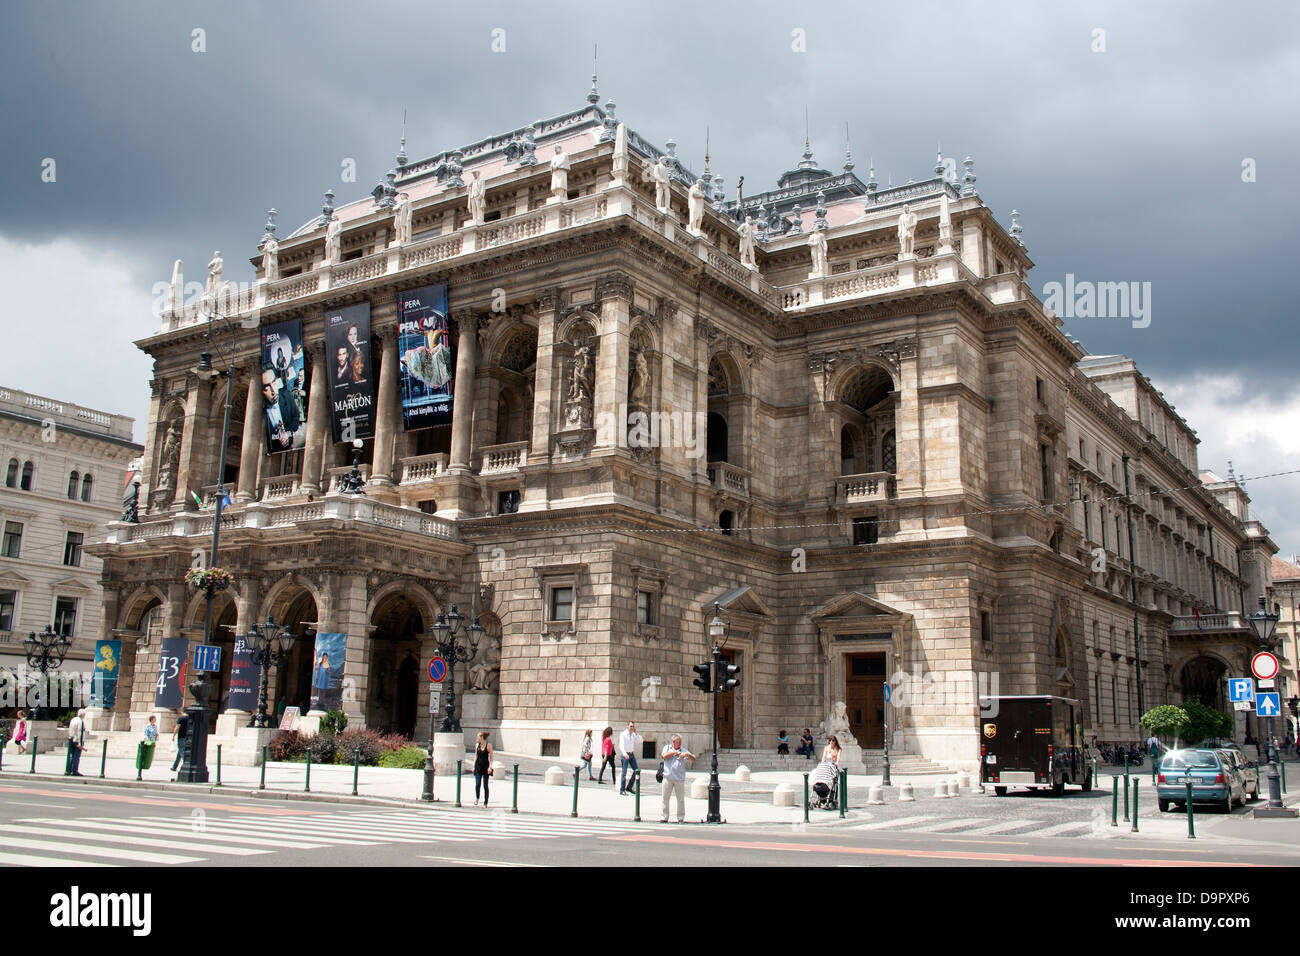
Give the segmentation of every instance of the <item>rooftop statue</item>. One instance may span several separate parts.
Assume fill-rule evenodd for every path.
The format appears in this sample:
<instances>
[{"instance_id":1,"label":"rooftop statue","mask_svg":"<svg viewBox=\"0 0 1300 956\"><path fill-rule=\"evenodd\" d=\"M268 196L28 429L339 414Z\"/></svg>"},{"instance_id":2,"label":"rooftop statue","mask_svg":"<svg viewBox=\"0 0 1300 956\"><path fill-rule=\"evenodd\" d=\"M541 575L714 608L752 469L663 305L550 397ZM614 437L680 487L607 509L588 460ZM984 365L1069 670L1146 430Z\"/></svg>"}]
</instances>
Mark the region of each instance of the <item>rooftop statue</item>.
<instances>
[{"instance_id":1,"label":"rooftop statue","mask_svg":"<svg viewBox=\"0 0 1300 956\"><path fill-rule=\"evenodd\" d=\"M263 277L267 282L279 279L278 254L278 243L272 235L268 235L265 239L262 248L262 259Z\"/></svg>"},{"instance_id":2,"label":"rooftop statue","mask_svg":"<svg viewBox=\"0 0 1300 956\"><path fill-rule=\"evenodd\" d=\"M702 231L702 221L704 213L706 199L702 179L696 179L695 183L691 186L688 195L688 231L693 234L700 235Z\"/></svg>"},{"instance_id":3,"label":"rooftop statue","mask_svg":"<svg viewBox=\"0 0 1300 956\"><path fill-rule=\"evenodd\" d=\"M475 225L481 225L485 221L486 207L486 191L485 182L482 178L479 170L474 170L472 174L473 178L470 184L468 202L471 222Z\"/></svg>"},{"instance_id":4,"label":"rooftop statue","mask_svg":"<svg viewBox=\"0 0 1300 956\"><path fill-rule=\"evenodd\" d=\"M651 179L655 183L656 195L656 207L660 213L669 213L670 205L670 193L669 184L671 180L671 170L668 164L668 157L662 155L658 161L651 169Z\"/></svg>"},{"instance_id":5,"label":"rooftop statue","mask_svg":"<svg viewBox=\"0 0 1300 956\"><path fill-rule=\"evenodd\" d=\"M177 259L174 263L171 281L168 296L168 310L175 313L181 309L183 302L183 265L181 259Z\"/></svg>"},{"instance_id":6,"label":"rooftop statue","mask_svg":"<svg viewBox=\"0 0 1300 956\"><path fill-rule=\"evenodd\" d=\"M898 220L898 236L900 247L899 260L915 258L914 246L917 218L910 208L910 204L904 204Z\"/></svg>"},{"instance_id":7,"label":"rooftop statue","mask_svg":"<svg viewBox=\"0 0 1300 956\"><path fill-rule=\"evenodd\" d=\"M828 246L825 231L815 229L810 232L807 243L810 248L812 257L812 271L809 278L820 278L829 275L828 256Z\"/></svg>"},{"instance_id":8,"label":"rooftop statue","mask_svg":"<svg viewBox=\"0 0 1300 956\"><path fill-rule=\"evenodd\" d=\"M341 222L336 218L332 218L326 226L325 257L327 263L332 264L340 262L341 253Z\"/></svg>"},{"instance_id":9,"label":"rooftop statue","mask_svg":"<svg viewBox=\"0 0 1300 956\"><path fill-rule=\"evenodd\" d=\"M571 167L570 157L557 144L554 148L554 154L550 161L551 177L551 198L557 201L562 201L568 198L568 172Z\"/></svg>"},{"instance_id":10,"label":"rooftop statue","mask_svg":"<svg viewBox=\"0 0 1300 956\"><path fill-rule=\"evenodd\" d=\"M394 207L394 222L395 244L406 244L411 242L412 226L412 205L408 193L403 192L398 195Z\"/></svg>"},{"instance_id":11,"label":"rooftop statue","mask_svg":"<svg viewBox=\"0 0 1300 956\"><path fill-rule=\"evenodd\" d=\"M744 222L739 226L740 260L742 265L753 270L757 269L755 257L754 239L755 233L752 217L746 216Z\"/></svg>"},{"instance_id":12,"label":"rooftop statue","mask_svg":"<svg viewBox=\"0 0 1300 956\"><path fill-rule=\"evenodd\" d=\"M208 276L205 291L205 298L214 303L220 291L224 266L223 260L219 251L214 251L213 257L208 264Z\"/></svg>"}]
</instances>

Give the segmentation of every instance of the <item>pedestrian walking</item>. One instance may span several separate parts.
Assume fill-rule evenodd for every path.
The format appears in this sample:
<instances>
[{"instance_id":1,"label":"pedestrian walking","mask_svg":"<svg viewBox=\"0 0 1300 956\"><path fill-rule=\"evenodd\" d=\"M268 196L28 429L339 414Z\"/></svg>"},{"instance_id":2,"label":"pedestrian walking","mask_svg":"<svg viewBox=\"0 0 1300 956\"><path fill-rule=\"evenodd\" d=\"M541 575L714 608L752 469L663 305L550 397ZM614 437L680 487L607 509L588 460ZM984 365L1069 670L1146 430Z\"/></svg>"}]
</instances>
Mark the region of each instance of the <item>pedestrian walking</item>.
<instances>
[{"instance_id":1,"label":"pedestrian walking","mask_svg":"<svg viewBox=\"0 0 1300 956\"><path fill-rule=\"evenodd\" d=\"M829 738L822 757L823 762L830 763L838 769L841 755L841 746L836 735L832 734Z\"/></svg>"},{"instance_id":2,"label":"pedestrian walking","mask_svg":"<svg viewBox=\"0 0 1300 956\"><path fill-rule=\"evenodd\" d=\"M494 751L489 741L489 735L487 731L480 731L476 737L474 774L475 780L475 806L479 806L480 786L482 791L482 806L487 807L489 798L489 784L492 773L492 759Z\"/></svg>"},{"instance_id":3,"label":"pedestrian walking","mask_svg":"<svg viewBox=\"0 0 1300 956\"><path fill-rule=\"evenodd\" d=\"M156 715L151 714L144 729L144 739L141 744L137 759L137 769L142 770L150 769L158 736L157 719Z\"/></svg>"},{"instance_id":4,"label":"pedestrian walking","mask_svg":"<svg viewBox=\"0 0 1300 956\"><path fill-rule=\"evenodd\" d=\"M694 763L696 756L682 747L682 739L680 735L673 735L669 746L663 749L662 811L660 822L666 824L669 820L670 799L675 793L677 808L677 823L685 823L685 785L687 762Z\"/></svg>"},{"instance_id":5,"label":"pedestrian walking","mask_svg":"<svg viewBox=\"0 0 1300 956\"><path fill-rule=\"evenodd\" d=\"M84 726L85 710L81 708L70 722L68 728L68 748L65 775L76 776L82 776L79 770L79 763L84 746L85 734Z\"/></svg>"},{"instance_id":6,"label":"pedestrian walking","mask_svg":"<svg viewBox=\"0 0 1300 956\"><path fill-rule=\"evenodd\" d=\"M1160 744L1158 739L1153 732L1147 741L1147 747L1150 758L1154 761L1159 757Z\"/></svg>"},{"instance_id":7,"label":"pedestrian walking","mask_svg":"<svg viewBox=\"0 0 1300 956\"><path fill-rule=\"evenodd\" d=\"M636 754L641 749L642 737L636 732L635 723L630 721L625 731L620 734L619 741L620 767L621 773L619 795L631 792L635 785L635 778L639 770ZM628 769L630 765L632 772L632 788L628 787Z\"/></svg>"},{"instance_id":8,"label":"pedestrian walking","mask_svg":"<svg viewBox=\"0 0 1300 956\"><path fill-rule=\"evenodd\" d=\"M616 775L614 761L615 748L614 748L612 727L608 726L603 730L601 747L602 759L602 766L597 783L603 785L603 776L607 765L611 775L611 786L615 781Z\"/></svg>"},{"instance_id":9,"label":"pedestrian walking","mask_svg":"<svg viewBox=\"0 0 1300 956\"><path fill-rule=\"evenodd\" d=\"M597 779L592 772L593 744L591 730L587 730L582 741L580 753L580 760L587 770L588 776L588 781Z\"/></svg>"},{"instance_id":10,"label":"pedestrian walking","mask_svg":"<svg viewBox=\"0 0 1300 956\"><path fill-rule=\"evenodd\" d=\"M191 717L183 712L178 718L173 730L172 740L176 747L176 753L171 769L174 773L182 762L185 748L188 744Z\"/></svg>"},{"instance_id":11,"label":"pedestrian walking","mask_svg":"<svg viewBox=\"0 0 1300 956\"><path fill-rule=\"evenodd\" d=\"M15 723L12 730L11 739L18 749L20 754L26 754L26 741L28 737L27 724L25 712L20 710L17 715Z\"/></svg>"}]
</instances>

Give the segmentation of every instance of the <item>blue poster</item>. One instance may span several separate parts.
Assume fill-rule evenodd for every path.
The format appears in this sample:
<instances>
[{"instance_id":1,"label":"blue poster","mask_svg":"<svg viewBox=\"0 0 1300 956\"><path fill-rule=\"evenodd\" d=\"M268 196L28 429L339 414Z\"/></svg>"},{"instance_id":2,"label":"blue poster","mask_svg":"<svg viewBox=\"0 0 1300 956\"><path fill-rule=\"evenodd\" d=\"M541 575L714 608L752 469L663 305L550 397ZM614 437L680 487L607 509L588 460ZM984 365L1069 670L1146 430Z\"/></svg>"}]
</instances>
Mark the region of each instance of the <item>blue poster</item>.
<instances>
[{"instance_id":1,"label":"blue poster","mask_svg":"<svg viewBox=\"0 0 1300 956\"><path fill-rule=\"evenodd\" d=\"M178 709L183 706L189 654L189 642L187 638L180 637L162 638L161 644L157 677L155 706L163 708Z\"/></svg>"},{"instance_id":2,"label":"blue poster","mask_svg":"<svg viewBox=\"0 0 1300 956\"><path fill-rule=\"evenodd\" d=\"M116 687L120 670L121 640L101 640L96 643L94 668L91 687L91 706L106 709L114 708L116 701Z\"/></svg>"},{"instance_id":3,"label":"blue poster","mask_svg":"<svg viewBox=\"0 0 1300 956\"><path fill-rule=\"evenodd\" d=\"M409 290L399 294L397 302L398 324L398 348L401 372L401 396L404 426L408 430L451 424L455 362L447 318L447 288L446 283Z\"/></svg>"},{"instance_id":4,"label":"blue poster","mask_svg":"<svg viewBox=\"0 0 1300 956\"><path fill-rule=\"evenodd\" d=\"M228 705L228 709L252 712L256 710L260 686L261 668L253 662L244 637L235 636L231 666Z\"/></svg>"},{"instance_id":5,"label":"blue poster","mask_svg":"<svg viewBox=\"0 0 1300 956\"><path fill-rule=\"evenodd\" d=\"M261 332L261 380L268 452L273 453L299 450L305 446L307 421L306 408L305 367L300 320L292 320L263 328Z\"/></svg>"},{"instance_id":6,"label":"blue poster","mask_svg":"<svg viewBox=\"0 0 1300 956\"><path fill-rule=\"evenodd\" d=\"M314 711L341 710L346 646L346 633L318 633L316 637L312 676L310 709Z\"/></svg>"}]
</instances>

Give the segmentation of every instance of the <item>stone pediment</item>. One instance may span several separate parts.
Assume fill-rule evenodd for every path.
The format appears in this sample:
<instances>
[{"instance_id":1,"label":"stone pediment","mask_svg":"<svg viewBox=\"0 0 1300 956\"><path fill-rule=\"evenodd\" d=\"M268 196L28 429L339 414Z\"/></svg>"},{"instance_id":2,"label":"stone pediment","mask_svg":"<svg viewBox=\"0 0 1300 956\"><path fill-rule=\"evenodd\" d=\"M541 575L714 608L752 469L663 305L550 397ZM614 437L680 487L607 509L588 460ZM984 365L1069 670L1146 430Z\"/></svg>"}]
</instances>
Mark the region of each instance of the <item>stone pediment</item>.
<instances>
[{"instance_id":1,"label":"stone pediment","mask_svg":"<svg viewBox=\"0 0 1300 956\"><path fill-rule=\"evenodd\" d=\"M30 585L31 581L27 578L12 569L0 570L0 585L11 587L20 588Z\"/></svg>"},{"instance_id":2,"label":"stone pediment","mask_svg":"<svg viewBox=\"0 0 1300 956\"><path fill-rule=\"evenodd\" d=\"M715 603L729 612L754 615L765 618L774 618L774 614L749 585L739 588L730 590L703 602L701 608L707 612L711 611Z\"/></svg>"},{"instance_id":3,"label":"stone pediment","mask_svg":"<svg viewBox=\"0 0 1300 956\"><path fill-rule=\"evenodd\" d=\"M875 619L884 624L900 621L909 615L857 591L852 591L835 599L810 614L810 619L821 626L843 622L858 621L866 619Z\"/></svg>"},{"instance_id":4,"label":"stone pediment","mask_svg":"<svg viewBox=\"0 0 1300 956\"><path fill-rule=\"evenodd\" d=\"M90 592L93 588L82 581L72 578L66 578L55 582L49 586L51 590L58 591L69 591L73 590L77 591Z\"/></svg>"}]
</instances>

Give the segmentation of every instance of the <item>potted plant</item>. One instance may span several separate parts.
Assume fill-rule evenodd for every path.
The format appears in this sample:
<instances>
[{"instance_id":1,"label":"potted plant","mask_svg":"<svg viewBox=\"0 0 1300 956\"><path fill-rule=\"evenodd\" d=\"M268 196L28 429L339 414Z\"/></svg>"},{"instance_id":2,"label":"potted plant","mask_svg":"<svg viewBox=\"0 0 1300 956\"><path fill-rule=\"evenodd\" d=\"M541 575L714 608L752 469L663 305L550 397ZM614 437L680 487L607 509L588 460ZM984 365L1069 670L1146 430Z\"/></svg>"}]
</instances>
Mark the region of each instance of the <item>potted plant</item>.
<instances>
[{"instance_id":1,"label":"potted plant","mask_svg":"<svg viewBox=\"0 0 1300 956\"><path fill-rule=\"evenodd\" d=\"M215 567L208 568L192 568L187 571L185 577L186 584L200 590L223 591L233 583L233 574L223 569Z\"/></svg>"}]
</instances>

